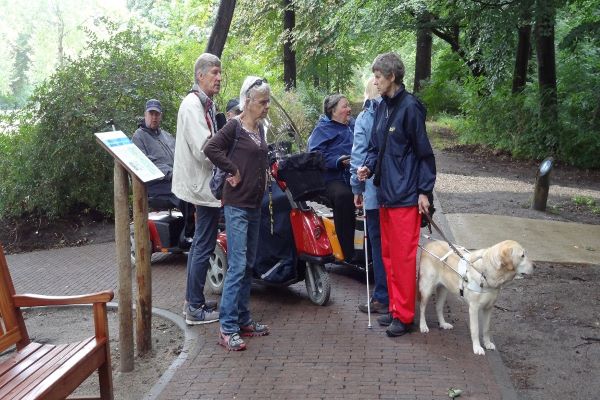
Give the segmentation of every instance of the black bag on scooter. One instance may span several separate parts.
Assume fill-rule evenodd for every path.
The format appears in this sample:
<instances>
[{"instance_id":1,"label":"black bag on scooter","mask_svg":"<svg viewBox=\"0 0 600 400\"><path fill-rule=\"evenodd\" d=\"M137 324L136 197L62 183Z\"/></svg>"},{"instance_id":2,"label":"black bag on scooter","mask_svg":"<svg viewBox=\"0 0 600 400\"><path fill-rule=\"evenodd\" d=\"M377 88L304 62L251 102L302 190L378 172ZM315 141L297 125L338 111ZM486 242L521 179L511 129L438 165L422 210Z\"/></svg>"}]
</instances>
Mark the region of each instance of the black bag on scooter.
<instances>
[{"instance_id":1,"label":"black bag on scooter","mask_svg":"<svg viewBox=\"0 0 600 400\"><path fill-rule=\"evenodd\" d=\"M304 201L312 199L325 192L325 185L323 177L324 163L321 152L314 151L286 156L279 164L278 173L280 177L286 184L292 195L294 201Z\"/></svg>"},{"instance_id":2,"label":"black bag on scooter","mask_svg":"<svg viewBox=\"0 0 600 400\"><path fill-rule=\"evenodd\" d=\"M266 190L262 200L261 219L259 234L259 241L260 251L258 251L255 263L253 267L254 277L270 283L284 283L296 278L296 256L293 233L291 228L289 215L291 208L287 195L273 182L270 188ZM269 190L271 191L272 209L270 207ZM274 217L271 221L271 211ZM271 231L271 222L273 226Z\"/></svg>"}]
</instances>

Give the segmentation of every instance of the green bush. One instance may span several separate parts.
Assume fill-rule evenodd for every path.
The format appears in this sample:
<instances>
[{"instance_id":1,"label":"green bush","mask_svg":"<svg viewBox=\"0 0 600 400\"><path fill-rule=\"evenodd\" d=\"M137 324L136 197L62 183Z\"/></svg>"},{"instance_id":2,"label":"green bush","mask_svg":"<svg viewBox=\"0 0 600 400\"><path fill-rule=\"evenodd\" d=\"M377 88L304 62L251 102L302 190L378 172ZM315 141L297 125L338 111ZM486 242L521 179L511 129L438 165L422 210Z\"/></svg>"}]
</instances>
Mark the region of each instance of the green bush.
<instances>
[{"instance_id":1,"label":"green bush","mask_svg":"<svg viewBox=\"0 0 600 400\"><path fill-rule=\"evenodd\" d=\"M170 61L153 50L136 30L127 30L114 34L110 39L101 40L91 35L86 55L67 64L36 89L26 108L19 113L20 123L18 132L8 135L1 135L0 156L0 171L4 182L0 199L0 218L28 213L52 217L63 216L76 209L94 209L107 214L112 213L112 176L113 164L109 155L97 144L93 133L110 129L104 122L113 118L117 128L131 136L136 128L139 117L143 116L145 101L150 98L160 98L164 111L163 128L175 133L177 110L182 97L190 85L190 75L172 67Z\"/></svg>"},{"instance_id":2,"label":"green bush","mask_svg":"<svg viewBox=\"0 0 600 400\"><path fill-rule=\"evenodd\" d=\"M456 115L460 114L461 106L465 93L462 82L467 72L461 62L452 54L445 54L439 61L435 71L429 81L422 82L422 87L418 95L426 106L428 115L445 114Z\"/></svg>"}]
</instances>

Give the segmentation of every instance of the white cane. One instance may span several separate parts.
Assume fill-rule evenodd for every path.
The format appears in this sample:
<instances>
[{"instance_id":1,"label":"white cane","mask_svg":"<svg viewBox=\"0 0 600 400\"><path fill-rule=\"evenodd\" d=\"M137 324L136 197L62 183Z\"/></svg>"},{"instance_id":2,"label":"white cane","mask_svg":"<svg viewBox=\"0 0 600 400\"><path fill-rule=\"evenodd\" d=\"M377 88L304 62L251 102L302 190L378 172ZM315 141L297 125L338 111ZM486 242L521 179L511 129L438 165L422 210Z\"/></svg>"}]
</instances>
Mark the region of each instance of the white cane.
<instances>
[{"instance_id":1,"label":"white cane","mask_svg":"<svg viewBox=\"0 0 600 400\"><path fill-rule=\"evenodd\" d=\"M367 217L364 199L363 200L363 213L364 235L365 260L366 274L367 300L368 320L368 329L372 329L371 318L370 304L369 281L369 268L368 247L367 224Z\"/></svg>"}]
</instances>

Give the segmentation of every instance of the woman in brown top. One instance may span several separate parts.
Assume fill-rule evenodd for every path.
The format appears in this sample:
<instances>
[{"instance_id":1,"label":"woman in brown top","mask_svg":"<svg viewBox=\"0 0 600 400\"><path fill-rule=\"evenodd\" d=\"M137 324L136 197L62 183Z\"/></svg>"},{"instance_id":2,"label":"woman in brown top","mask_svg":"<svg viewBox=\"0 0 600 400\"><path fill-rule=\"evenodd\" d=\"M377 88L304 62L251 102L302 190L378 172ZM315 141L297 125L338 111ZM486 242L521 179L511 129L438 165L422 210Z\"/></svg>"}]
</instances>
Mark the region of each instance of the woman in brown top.
<instances>
[{"instance_id":1,"label":"woman in brown top","mask_svg":"<svg viewBox=\"0 0 600 400\"><path fill-rule=\"evenodd\" d=\"M252 320L250 315L249 304L252 268L257 253L262 199L265 190L268 164L267 159L268 150L262 122L267 115L270 103L270 87L265 79L250 76L246 78L240 92L240 107L242 114L230 120L205 146L204 153L217 167L229 174L223 189L223 201L226 225L228 254L228 267L224 282L220 311L220 328L219 343L229 350L244 350L246 346L241 336L263 336L269 333L269 327Z\"/></svg>"}]
</instances>

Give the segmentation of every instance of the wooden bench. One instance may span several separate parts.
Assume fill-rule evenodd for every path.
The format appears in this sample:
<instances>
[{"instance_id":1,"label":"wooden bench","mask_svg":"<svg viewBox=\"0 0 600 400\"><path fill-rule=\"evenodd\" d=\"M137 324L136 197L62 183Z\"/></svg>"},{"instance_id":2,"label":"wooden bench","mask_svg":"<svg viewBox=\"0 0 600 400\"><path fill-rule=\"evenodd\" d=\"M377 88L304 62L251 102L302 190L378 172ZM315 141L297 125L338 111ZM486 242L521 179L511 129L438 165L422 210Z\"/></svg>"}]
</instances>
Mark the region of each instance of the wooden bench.
<instances>
[{"instance_id":1,"label":"wooden bench","mask_svg":"<svg viewBox=\"0 0 600 400\"><path fill-rule=\"evenodd\" d=\"M0 244L0 353L14 346L16 350L8 359L0 363L0 399L64 399L95 371L99 371L100 397L89 397L86 399L113 399L112 378L106 309L106 303L114 297L112 290L87 295L58 297L26 294L16 295L2 246ZM71 305L93 304L95 335L79 342L62 345L42 344L31 342L19 307Z\"/></svg>"}]
</instances>

